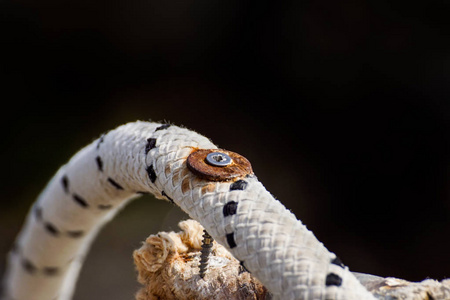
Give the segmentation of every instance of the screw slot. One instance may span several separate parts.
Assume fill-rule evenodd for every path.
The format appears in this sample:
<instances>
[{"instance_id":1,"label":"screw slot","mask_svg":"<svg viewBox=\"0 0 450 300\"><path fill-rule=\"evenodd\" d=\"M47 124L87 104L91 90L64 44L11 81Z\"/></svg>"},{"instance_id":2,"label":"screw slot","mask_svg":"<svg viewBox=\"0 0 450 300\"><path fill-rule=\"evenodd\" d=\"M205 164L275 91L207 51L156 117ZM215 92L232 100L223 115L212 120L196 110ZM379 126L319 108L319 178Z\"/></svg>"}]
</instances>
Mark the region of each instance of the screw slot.
<instances>
[{"instance_id":1,"label":"screw slot","mask_svg":"<svg viewBox=\"0 0 450 300\"><path fill-rule=\"evenodd\" d=\"M206 162L211 165L216 166L222 167L227 166L230 164L231 164L232 160L230 156L222 152L210 152L206 157Z\"/></svg>"}]
</instances>

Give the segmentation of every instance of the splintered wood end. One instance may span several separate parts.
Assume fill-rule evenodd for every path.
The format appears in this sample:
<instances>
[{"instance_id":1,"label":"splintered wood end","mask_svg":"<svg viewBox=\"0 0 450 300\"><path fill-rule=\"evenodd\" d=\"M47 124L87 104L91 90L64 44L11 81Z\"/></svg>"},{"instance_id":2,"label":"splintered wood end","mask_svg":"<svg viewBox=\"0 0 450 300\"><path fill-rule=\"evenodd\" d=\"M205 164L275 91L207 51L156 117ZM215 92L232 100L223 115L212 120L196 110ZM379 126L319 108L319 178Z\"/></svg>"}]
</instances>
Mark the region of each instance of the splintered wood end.
<instances>
[{"instance_id":1,"label":"splintered wood end","mask_svg":"<svg viewBox=\"0 0 450 300\"><path fill-rule=\"evenodd\" d=\"M212 252L208 262L207 271L203 280L199 275L200 253L202 241L203 227L197 222L193 220L179 222L180 232L162 232L148 237L140 249L134 251L133 255L138 274L138 281L144 286L136 293L136 300L176 299L180 300L197 299L195 300L212 299L270 299L270 295L266 288L255 278L241 266L239 262L224 247L217 243L213 243Z\"/></svg>"}]
</instances>

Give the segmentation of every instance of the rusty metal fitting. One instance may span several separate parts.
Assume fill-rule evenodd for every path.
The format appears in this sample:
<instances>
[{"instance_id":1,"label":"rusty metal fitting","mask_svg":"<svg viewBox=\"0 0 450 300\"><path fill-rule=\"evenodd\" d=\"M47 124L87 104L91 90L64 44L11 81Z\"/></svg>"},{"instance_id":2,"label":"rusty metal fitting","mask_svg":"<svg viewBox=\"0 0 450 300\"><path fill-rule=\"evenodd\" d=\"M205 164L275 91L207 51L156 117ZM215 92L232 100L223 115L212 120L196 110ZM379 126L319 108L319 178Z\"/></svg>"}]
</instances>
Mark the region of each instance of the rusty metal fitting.
<instances>
[{"instance_id":1,"label":"rusty metal fitting","mask_svg":"<svg viewBox=\"0 0 450 300\"><path fill-rule=\"evenodd\" d=\"M253 171L250 162L243 156L234 152L222 149L200 149L191 153L186 160L188 169L200 178L212 181L228 181L244 177L247 175L253 174Z\"/></svg>"}]
</instances>

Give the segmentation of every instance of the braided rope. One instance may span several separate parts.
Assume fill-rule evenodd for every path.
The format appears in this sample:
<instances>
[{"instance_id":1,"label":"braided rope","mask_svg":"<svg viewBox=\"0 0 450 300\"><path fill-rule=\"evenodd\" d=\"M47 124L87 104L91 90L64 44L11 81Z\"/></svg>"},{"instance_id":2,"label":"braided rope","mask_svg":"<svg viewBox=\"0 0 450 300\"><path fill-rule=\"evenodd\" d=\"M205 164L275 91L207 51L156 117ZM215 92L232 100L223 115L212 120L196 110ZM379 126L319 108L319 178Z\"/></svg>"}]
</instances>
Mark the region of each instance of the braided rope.
<instances>
[{"instance_id":1,"label":"braided rope","mask_svg":"<svg viewBox=\"0 0 450 300\"><path fill-rule=\"evenodd\" d=\"M256 277L279 299L376 299L358 281L333 253L329 252L301 222L266 190L253 174L234 181L214 182L199 178L186 167L186 159L191 152L197 149L216 149L215 145L206 138L192 131L172 125L143 122L134 122L119 127L107 133L79 152L54 176L31 209L24 226L9 257L7 272L5 278L5 300L71 300L76 279L89 246L102 226L109 220L131 199L143 193L152 193L157 198L173 201L193 218L199 221L216 241L223 245Z\"/></svg>"}]
</instances>

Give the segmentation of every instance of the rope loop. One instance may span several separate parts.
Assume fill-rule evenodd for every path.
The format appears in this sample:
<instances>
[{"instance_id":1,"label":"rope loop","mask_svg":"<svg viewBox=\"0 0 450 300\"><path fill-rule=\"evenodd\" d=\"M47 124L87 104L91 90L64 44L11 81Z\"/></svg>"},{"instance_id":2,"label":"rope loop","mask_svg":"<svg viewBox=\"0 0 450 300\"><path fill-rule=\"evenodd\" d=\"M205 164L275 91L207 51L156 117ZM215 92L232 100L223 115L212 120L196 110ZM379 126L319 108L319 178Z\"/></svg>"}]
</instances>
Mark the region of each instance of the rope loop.
<instances>
[{"instance_id":1,"label":"rope loop","mask_svg":"<svg viewBox=\"0 0 450 300\"><path fill-rule=\"evenodd\" d=\"M21 232L9 257L4 288L8 300L70 300L80 268L91 243L103 225L114 217L117 212L132 199L147 192L158 198L173 202L204 227L213 240L224 246L278 299L303 299L354 300L375 299L359 282L349 270L288 210L266 190L253 173L249 161L237 153L217 148L209 139L193 131L173 125L138 121L126 124L108 132L81 150L60 169L48 184L31 209ZM206 158L211 153L215 153L215 158Z\"/></svg>"}]
</instances>

